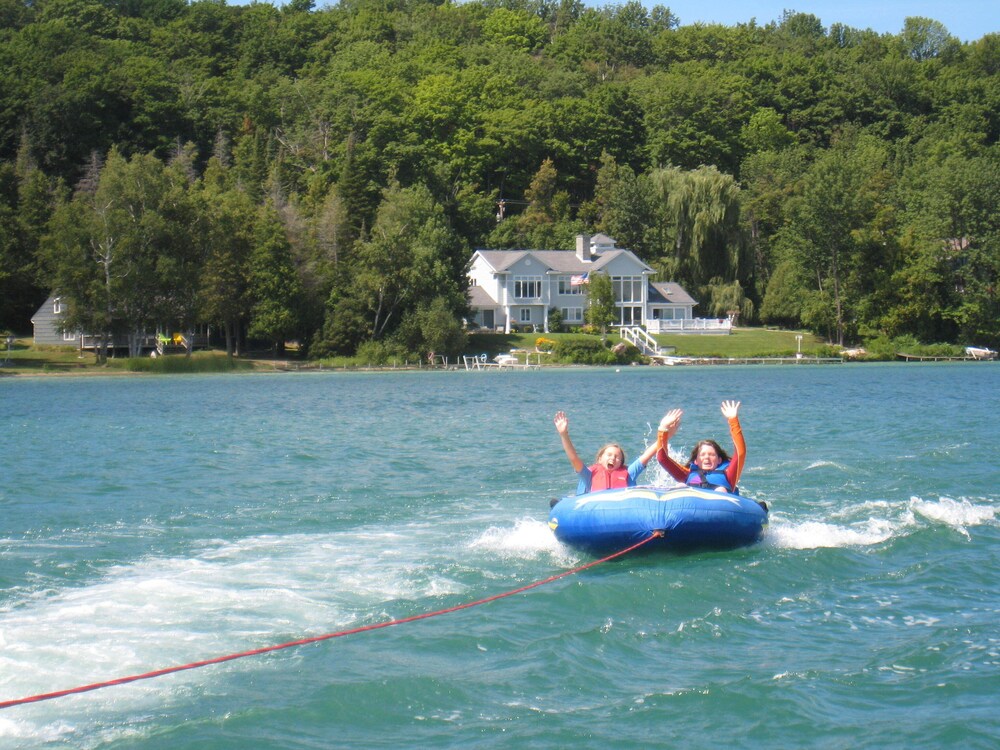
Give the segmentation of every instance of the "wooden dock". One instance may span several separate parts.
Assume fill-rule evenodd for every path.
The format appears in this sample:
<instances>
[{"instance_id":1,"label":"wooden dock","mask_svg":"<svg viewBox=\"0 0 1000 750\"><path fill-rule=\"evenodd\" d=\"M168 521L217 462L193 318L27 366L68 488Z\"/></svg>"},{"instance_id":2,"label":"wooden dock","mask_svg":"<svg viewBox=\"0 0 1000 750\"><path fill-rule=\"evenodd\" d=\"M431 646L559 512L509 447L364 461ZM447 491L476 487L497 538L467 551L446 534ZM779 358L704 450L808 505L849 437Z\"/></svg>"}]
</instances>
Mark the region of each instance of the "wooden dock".
<instances>
[{"instance_id":1,"label":"wooden dock","mask_svg":"<svg viewBox=\"0 0 1000 750\"><path fill-rule=\"evenodd\" d=\"M904 353L897 353L896 356L904 361L925 362L960 361L976 361L981 362L996 361L989 358L969 356L931 356L915 355Z\"/></svg>"},{"instance_id":2,"label":"wooden dock","mask_svg":"<svg viewBox=\"0 0 1000 750\"><path fill-rule=\"evenodd\" d=\"M487 360L486 354L476 356L463 355L463 364L466 371L483 371L492 370L496 371L511 370L536 370L541 368L540 357L538 362L533 365L530 361L530 355L526 357L525 363L521 363L516 357L508 355L501 355L494 361Z\"/></svg>"}]
</instances>

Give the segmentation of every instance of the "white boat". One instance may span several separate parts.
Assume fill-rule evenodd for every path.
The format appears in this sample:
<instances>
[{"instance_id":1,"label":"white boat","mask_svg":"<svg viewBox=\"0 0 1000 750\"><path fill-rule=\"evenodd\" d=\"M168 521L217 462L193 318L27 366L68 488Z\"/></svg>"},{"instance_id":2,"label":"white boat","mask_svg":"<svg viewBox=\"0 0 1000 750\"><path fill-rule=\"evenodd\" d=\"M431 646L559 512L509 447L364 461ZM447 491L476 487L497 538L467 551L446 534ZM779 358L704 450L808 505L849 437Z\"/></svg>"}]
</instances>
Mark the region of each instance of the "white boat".
<instances>
[{"instance_id":1,"label":"white boat","mask_svg":"<svg viewBox=\"0 0 1000 750\"><path fill-rule=\"evenodd\" d=\"M964 349L967 356L977 360L992 360L996 358L998 352L987 348L969 346Z\"/></svg>"}]
</instances>

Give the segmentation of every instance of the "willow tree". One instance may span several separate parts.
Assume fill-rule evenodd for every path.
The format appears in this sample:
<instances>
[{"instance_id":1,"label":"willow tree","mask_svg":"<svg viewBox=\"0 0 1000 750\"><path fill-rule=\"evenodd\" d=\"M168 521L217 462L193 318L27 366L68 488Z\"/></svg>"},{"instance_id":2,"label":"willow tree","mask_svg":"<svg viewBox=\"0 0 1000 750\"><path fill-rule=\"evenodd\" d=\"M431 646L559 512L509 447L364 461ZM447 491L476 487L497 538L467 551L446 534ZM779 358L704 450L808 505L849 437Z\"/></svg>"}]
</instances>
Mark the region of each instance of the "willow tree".
<instances>
[{"instance_id":1,"label":"willow tree","mask_svg":"<svg viewBox=\"0 0 1000 750\"><path fill-rule=\"evenodd\" d=\"M658 266L667 277L702 291L715 284L729 284L738 280L745 282L749 276L749 269L742 259L744 244L740 224L740 187L732 176L718 171L714 166L703 166L689 172L673 166L657 170L651 176L666 222L672 229L669 246Z\"/></svg>"}]
</instances>

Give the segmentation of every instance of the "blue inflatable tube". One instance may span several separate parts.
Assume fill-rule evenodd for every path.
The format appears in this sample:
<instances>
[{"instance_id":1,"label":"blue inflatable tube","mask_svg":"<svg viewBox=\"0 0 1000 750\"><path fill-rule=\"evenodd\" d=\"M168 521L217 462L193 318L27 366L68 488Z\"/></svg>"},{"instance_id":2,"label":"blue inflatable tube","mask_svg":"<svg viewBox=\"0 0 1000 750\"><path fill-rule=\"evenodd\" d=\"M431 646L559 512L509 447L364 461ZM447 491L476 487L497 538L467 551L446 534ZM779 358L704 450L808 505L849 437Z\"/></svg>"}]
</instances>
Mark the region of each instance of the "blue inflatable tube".
<instances>
[{"instance_id":1,"label":"blue inflatable tube","mask_svg":"<svg viewBox=\"0 0 1000 750\"><path fill-rule=\"evenodd\" d=\"M644 540L657 531L663 531L663 537L654 540L643 548L676 549L727 549L750 544L758 540L767 524L768 512L761 504L743 496L685 486L669 488L639 486L630 488L606 490L563 498L552 507L548 524L561 543L595 552L610 552L625 548Z\"/></svg>"}]
</instances>

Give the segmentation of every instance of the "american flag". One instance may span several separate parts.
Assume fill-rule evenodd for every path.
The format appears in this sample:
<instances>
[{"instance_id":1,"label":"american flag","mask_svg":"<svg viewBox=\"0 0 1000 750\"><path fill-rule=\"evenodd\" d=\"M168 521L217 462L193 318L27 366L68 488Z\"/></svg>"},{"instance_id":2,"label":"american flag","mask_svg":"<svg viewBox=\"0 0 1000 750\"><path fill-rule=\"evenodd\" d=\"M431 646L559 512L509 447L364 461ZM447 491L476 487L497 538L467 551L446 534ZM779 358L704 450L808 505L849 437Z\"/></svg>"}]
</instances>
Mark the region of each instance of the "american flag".
<instances>
[{"instance_id":1,"label":"american flag","mask_svg":"<svg viewBox=\"0 0 1000 750\"><path fill-rule=\"evenodd\" d=\"M589 282L589 272L585 272L585 273L577 275L572 275L570 281L570 286L578 286L590 283Z\"/></svg>"}]
</instances>

